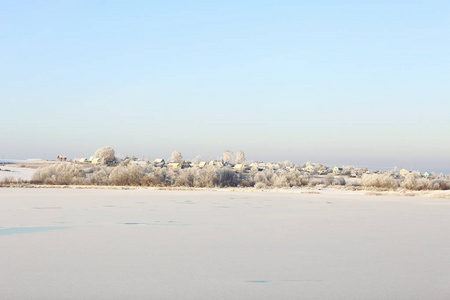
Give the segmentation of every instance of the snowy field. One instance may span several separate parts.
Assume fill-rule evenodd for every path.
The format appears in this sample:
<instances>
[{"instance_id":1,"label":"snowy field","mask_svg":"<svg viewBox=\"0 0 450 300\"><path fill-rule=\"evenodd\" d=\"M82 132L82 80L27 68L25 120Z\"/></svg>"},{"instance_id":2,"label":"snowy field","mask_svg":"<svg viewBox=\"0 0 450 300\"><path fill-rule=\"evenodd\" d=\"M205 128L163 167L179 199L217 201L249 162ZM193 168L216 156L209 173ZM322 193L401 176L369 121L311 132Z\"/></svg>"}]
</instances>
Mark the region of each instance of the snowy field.
<instances>
[{"instance_id":1,"label":"snowy field","mask_svg":"<svg viewBox=\"0 0 450 300\"><path fill-rule=\"evenodd\" d=\"M60 189L22 189L2 188L0 192L0 299L368 299L450 299L450 199L409 197L366 196L361 192L323 191L309 194L301 191L255 192L221 190L215 191L166 191L147 189L130 190Z\"/></svg>"},{"instance_id":2,"label":"snowy field","mask_svg":"<svg viewBox=\"0 0 450 300\"><path fill-rule=\"evenodd\" d=\"M0 181L2 181L6 178L16 180L30 181L37 168L57 163L60 163L56 161L50 161L38 159L16 160L18 159L0 159Z\"/></svg>"},{"instance_id":3,"label":"snowy field","mask_svg":"<svg viewBox=\"0 0 450 300\"><path fill-rule=\"evenodd\" d=\"M14 167L6 165L4 166L0 166L0 181L4 180L6 178L11 178L15 180L21 179L25 181L30 181L33 175L36 171L36 169L19 167Z\"/></svg>"}]
</instances>

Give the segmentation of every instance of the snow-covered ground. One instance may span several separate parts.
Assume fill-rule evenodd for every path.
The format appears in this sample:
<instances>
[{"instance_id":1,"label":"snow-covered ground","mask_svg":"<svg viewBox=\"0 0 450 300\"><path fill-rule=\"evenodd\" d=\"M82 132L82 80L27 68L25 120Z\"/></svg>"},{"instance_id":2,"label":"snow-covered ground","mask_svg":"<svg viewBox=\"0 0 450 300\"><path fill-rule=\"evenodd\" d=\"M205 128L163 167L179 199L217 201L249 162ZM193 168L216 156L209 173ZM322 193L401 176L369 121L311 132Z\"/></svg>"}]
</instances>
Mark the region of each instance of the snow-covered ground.
<instances>
[{"instance_id":1,"label":"snow-covered ground","mask_svg":"<svg viewBox=\"0 0 450 300\"><path fill-rule=\"evenodd\" d=\"M16 159L0 159L0 165L2 165L7 164L5 165L12 164L46 164L55 162L57 161L52 161L40 159L28 159L24 160Z\"/></svg>"},{"instance_id":2,"label":"snow-covered ground","mask_svg":"<svg viewBox=\"0 0 450 300\"><path fill-rule=\"evenodd\" d=\"M409 197L365 196L363 192L323 191L282 191L258 192L219 190L215 191L164 191L152 189L125 190L65 189L22 189L0 188L0 299L450 299L450 203L448 199Z\"/></svg>"},{"instance_id":3,"label":"snow-covered ground","mask_svg":"<svg viewBox=\"0 0 450 300\"><path fill-rule=\"evenodd\" d=\"M36 169L19 167L15 167L6 165L0 165L0 181L1 181L6 178L12 178L15 180L21 179L25 181L30 181L33 175L36 171Z\"/></svg>"},{"instance_id":4,"label":"snow-covered ground","mask_svg":"<svg viewBox=\"0 0 450 300\"><path fill-rule=\"evenodd\" d=\"M24 181L30 181L33 175L36 171L36 169L50 165L61 163L62 162L49 160L35 159L20 160L16 159L0 159L0 181L2 181L6 178L12 178L13 180L17 180L21 179Z\"/></svg>"}]
</instances>

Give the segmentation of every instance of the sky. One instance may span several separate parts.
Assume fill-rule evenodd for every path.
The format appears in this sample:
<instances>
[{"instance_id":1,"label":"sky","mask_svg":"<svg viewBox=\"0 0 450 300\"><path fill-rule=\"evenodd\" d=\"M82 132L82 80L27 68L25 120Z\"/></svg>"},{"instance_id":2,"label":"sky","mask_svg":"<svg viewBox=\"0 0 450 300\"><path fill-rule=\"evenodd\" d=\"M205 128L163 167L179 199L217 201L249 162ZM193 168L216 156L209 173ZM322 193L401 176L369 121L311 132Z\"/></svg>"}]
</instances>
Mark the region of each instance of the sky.
<instances>
[{"instance_id":1,"label":"sky","mask_svg":"<svg viewBox=\"0 0 450 300\"><path fill-rule=\"evenodd\" d=\"M70 158L92 155L98 147L111 146L120 154L153 159L170 157L172 151L179 150L187 160L200 154L205 159L220 157L225 150L243 150L248 160L310 162L385 169L394 167L450 173L450 1L233 1L0 1L0 158L55 158L60 154Z\"/></svg>"}]
</instances>

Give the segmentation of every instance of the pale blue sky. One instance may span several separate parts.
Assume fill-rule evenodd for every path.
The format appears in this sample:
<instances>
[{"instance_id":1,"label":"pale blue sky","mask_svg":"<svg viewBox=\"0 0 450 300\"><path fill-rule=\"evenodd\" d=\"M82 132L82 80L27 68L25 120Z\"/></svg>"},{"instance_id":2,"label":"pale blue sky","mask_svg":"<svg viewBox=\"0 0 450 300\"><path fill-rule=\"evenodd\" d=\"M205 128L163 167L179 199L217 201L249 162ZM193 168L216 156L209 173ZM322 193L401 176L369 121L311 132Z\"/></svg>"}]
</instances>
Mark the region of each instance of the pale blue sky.
<instances>
[{"instance_id":1,"label":"pale blue sky","mask_svg":"<svg viewBox=\"0 0 450 300\"><path fill-rule=\"evenodd\" d=\"M91 154L98 148L109 144L123 155L167 158L173 150L179 150L186 159L200 154L204 159L220 157L224 150L244 150L248 159L269 161L288 160L298 163L309 161L385 168L395 166L450 173L450 1L394 1L0 1L0 155L11 158L53 157L61 153L71 157Z\"/></svg>"}]
</instances>

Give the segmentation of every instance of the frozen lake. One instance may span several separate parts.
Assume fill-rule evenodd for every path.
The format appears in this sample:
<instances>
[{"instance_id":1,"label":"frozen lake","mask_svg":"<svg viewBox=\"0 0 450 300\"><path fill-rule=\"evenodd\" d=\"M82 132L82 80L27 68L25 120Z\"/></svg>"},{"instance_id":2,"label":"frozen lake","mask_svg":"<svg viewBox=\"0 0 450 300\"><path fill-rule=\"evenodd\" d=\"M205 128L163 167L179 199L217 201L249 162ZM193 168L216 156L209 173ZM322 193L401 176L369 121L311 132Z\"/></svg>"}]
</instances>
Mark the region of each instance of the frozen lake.
<instances>
[{"instance_id":1,"label":"frozen lake","mask_svg":"<svg viewBox=\"0 0 450 300\"><path fill-rule=\"evenodd\" d=\"M31 181L33 175L36 171L36 169L26 168L17 167L13 167L6 165L5 166L1 165L0 166L0 181L4 180L6 178L13 179L11 180L16 180L21 179L25 181Z\"/></svg>"},{"instance_id":2,"label":"frozen lake","mask_svg":"<svg viewBox=\"0 0 450 300\"><path fill-rule=\"evenodd\" d=\"M0 194L0 299L368 299L450 299L450 200L433 198L369 196L356 192L322 191L318 194L294 192L173 191L145 190L20 189L2 188Z\"/></svg>"}]
</instances>

